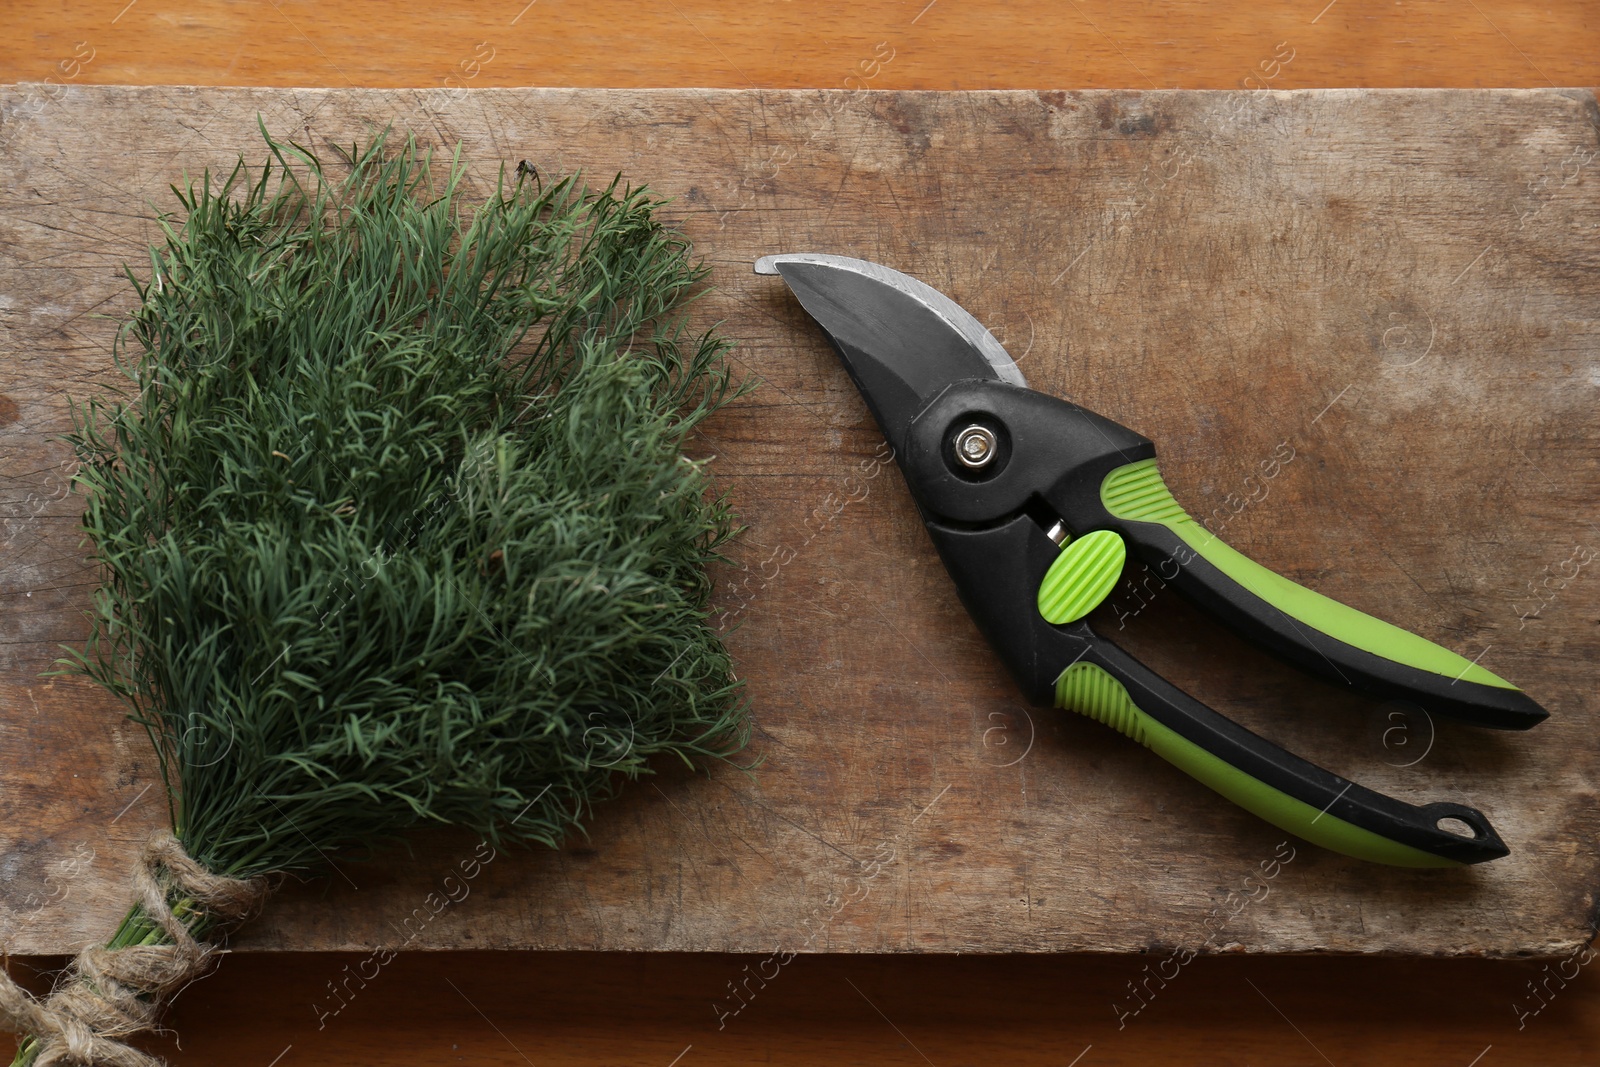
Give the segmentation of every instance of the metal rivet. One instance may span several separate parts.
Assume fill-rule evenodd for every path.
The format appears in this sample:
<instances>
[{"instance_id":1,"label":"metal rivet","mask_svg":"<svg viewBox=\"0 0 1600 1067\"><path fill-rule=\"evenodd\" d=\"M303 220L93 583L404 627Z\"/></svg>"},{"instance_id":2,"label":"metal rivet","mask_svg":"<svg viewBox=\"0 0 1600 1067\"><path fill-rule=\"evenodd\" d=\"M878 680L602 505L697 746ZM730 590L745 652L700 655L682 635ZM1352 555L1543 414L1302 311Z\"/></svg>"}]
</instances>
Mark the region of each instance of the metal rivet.
<instances>
[{"instance_id":1,"label":"metal rivet","mask_svg":"<svg viewBox=\"0 0 1600 1067\"><path fill-rule=\"evenodd\" d=\"M997 449L997 439L993 431L981 425L971 425L960 431L955 438L955 453L958 460L965 466L972 469L980 469L987 465L994 459Z\"/></svg>"}]
</instances>

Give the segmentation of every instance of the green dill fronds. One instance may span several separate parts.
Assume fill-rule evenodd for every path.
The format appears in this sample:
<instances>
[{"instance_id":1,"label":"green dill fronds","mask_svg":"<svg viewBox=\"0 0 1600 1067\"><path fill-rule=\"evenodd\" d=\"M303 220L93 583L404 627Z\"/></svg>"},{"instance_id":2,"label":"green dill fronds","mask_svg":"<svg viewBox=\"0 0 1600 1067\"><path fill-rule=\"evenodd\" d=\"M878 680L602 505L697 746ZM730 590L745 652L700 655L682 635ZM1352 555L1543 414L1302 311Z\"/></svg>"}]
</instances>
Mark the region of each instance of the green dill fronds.
<instances>
[{"instance_id":1,"label":"green dill fronds","mask_svg":"<svg viewBox=\"0 0 1600 1067\"><path fill-rule=\"evenodd\" d=\"M75 411L85 529L105 576L93 606L95 634L74 665L127 702L156 745L178 836L192 857L220 875L316 870L337 850L364 851L420 824L460 824L491 838L558 843L620 779L648 772L652 756L727 757L747 741L743 698L708 612L707 565L736 529L725 499L710 489L704 466L683 457L687 437L731 394L721 338L689 332L684 310L704 276L684 238L657 219L659 200L617 181L596 193L572 176L547 184L521 166L473 210L459 153L446 167L409 139L397 149L383 135L332 164L268 136L269 161L177 189L183 218L164 218L165 246L152 249L148 281L129 273L141 300L115 349L131 387Z\"/></svg>"}]
</instances>

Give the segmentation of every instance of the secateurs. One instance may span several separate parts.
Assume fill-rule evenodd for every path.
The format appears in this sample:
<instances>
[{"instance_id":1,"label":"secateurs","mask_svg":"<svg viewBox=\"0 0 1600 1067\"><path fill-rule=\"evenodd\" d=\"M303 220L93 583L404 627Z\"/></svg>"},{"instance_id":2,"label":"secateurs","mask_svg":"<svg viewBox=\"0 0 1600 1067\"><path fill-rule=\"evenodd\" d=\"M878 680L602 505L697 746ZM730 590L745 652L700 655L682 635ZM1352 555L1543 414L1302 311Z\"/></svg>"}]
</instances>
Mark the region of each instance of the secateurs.
<instances>
[{"instance_id":1,"label":"secateurs","mask_svg":"<svg viewBox=\"0 0 1600 1067\"><path fill-rule=\"evenodd\" d=\"M1302 838L1352 856L1403 867L1445 867L1496 859L1509 851L1481 811L1453 802L1414 806L1366 788L1287 752L1205 706L1147 668L1084 620L1117 583L1130 550L1170 584L1238 633L1306 671L1373 696L1411 700L1429 711L1486 727L1526 729L1545 719L1547 712L1513 685L1455 653L1291 582L1228 547L1188 515L1163 483L1149 439L1065 400L1031 390L1005 348L964 309L926 284L875 263L833 255L787 253L757 260L756 273L779 274L825 332L882 428L962 600L1031 703L1087 714L1134 739L1235 803Z\"/></svg>"}]
</instances>

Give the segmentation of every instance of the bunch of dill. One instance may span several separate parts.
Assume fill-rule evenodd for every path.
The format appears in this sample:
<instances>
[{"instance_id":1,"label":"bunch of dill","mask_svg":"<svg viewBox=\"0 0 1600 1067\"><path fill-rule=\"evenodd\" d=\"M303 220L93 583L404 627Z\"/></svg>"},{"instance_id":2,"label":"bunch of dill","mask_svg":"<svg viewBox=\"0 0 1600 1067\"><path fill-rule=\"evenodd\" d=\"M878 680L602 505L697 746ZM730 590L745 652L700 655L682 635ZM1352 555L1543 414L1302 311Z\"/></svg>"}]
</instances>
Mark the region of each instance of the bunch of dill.
<instances>
[{"instance_id":1,"label":"bunch of dill","mask_svg":"<svg viewBox=\"0 0 1600 1067\"><path fill-rule=\"evenodd\" d=\"M736 530L725 498L710 491L704 465L683 456L686 438L731 394L721 338L689 331L684 312L704 276L685 238L657 220L658 200L618 182L594 192L574 176L549 183L522 164L473 209L459 151L447 165L383 135L329 163L264 131L267 162L179 189L183 219L164 218L165 246L152 249L148 282L129 272L141 302L118 336L117 364L131 382L119 396L92 399L74 414L85 529L104 577L93 606L94 635L74 666L124 700L155 743L177 839L209 871L241 879L268 872L317 872L329 856L368 851L421 824L460 824L492 839L557 844L621 778L646 773L652 756L730 756L748 739L742 694L708 614L707 564ZM135 905L110 945L158 944L164 936Z\"/></svg>"}]
</instances>

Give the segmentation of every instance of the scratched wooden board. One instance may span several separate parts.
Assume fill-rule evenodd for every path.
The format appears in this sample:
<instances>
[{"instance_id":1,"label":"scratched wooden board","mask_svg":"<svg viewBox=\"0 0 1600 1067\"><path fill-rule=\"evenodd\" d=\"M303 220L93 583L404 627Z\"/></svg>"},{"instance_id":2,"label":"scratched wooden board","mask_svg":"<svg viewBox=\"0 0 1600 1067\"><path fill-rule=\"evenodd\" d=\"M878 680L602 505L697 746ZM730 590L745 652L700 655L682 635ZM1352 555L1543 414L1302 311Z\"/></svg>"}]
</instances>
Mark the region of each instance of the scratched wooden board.
<instances>
[{"instance_id":1,"label":"scratched wooden board","mask_svg":"<svg viewBox=\"0 0 1600 1067\"><path fill-rule=\"evenodd\" d=\"M718 591L755 718L754 772L664 773L629 788L568 848L495 856L456 904L434 895L475 842L436 832L401 854L283 890L235 942L239 949L459 948L945 952L1158 950L1503 955L1562 953L1589 936L1600 874L1595 681L1600 497L1600 113L1589 90L1455 91L861 93L601 90L351 91L107 87L0 91L0 508L0 945L12 953L59 953L105 937L121 913L136 845L167 817L146 738L83 681L42 677L60 645L80 643L93 579L76 531L80 503L60 489L70 404L111 379L110 338L132 299L121 265L140 263L173 180L262 155L255 122L322 147L394 122L439 145L462 141L481 189L502 162L630 176L676 198L671 210L715 270L701 316L726 320L739 373L760 386L715 420L699 444L750 526ZM1006 343L1035 387L1081 402L1156 439L1174 492L1246 553L1317 590L1419 632L1521 684L1553 713L1535 732L1511 736L1434 722L1312 682L1233 638L1154 583L1122 585L1096 618L1161 672L1229 715L1341 773L1410 801L1458 800L1484 809L1514 850L1509 859L1452 873L1393 870L1296 845L1095 722L1027 709L962 610L857 391L779 280L749 273L758 254L807 250L868 257L916 274L970 308Z\"/></svg>"}]
</instances>

